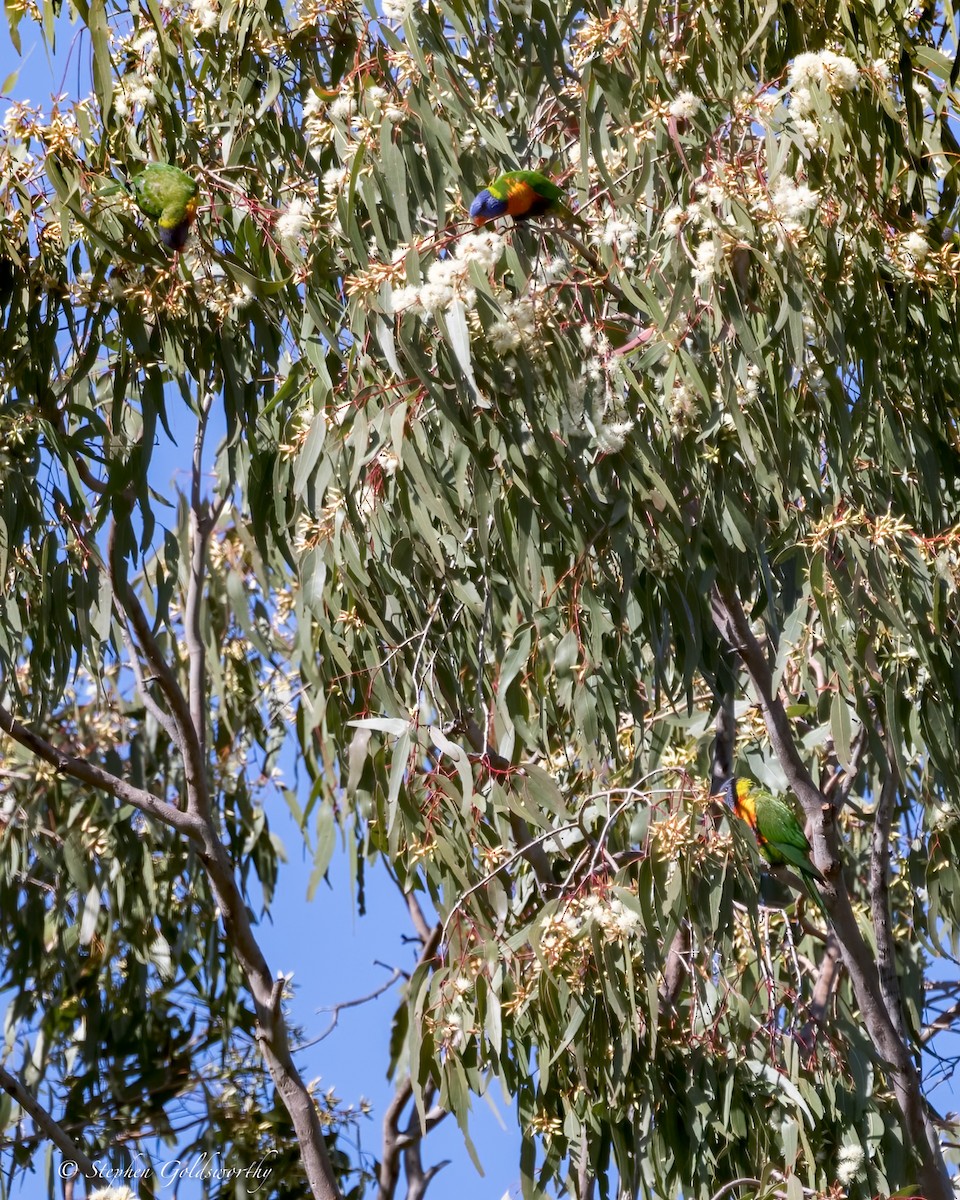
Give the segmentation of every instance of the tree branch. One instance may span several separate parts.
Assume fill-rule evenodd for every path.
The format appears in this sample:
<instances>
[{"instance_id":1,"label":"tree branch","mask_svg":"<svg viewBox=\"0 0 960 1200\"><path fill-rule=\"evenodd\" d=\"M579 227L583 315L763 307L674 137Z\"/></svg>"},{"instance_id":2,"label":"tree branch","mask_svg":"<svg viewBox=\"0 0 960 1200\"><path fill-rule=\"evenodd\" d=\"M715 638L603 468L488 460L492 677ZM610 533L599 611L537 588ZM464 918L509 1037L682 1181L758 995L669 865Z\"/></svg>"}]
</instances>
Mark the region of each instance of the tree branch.
<instances>
[{"instance_id":1,"label":"tree branch","mask_svg":"<svg viewBox=\"0 0 960 1200\"><path fill-rule=\"evenodd\" d=\"M907 1034L896 967L895 949L891 925L888 879L890 851L890 835L896 795L899 783L897 767L892 754L887 755L887 772L880 791L875 813L870 862L869 891L872 917L877 948L877 965L881 992L888 1014L901 1040L906 1041Z\"/></svg>"},{"instance_id":2,"label":"tree branch","mask_svg":"<svg viewBox=\"0 0 960 1200\"><path fill-rule=\"evenodd\" d=\"M393 968L391 975L386 981L368 994L321 1009L320 1012L328 1012L333 1014L330 1024L320 1035L305 1042L299 1043L295 1049L299 1052L313 1046L326 1039L338 1025L340 1012L345 1009L362 1005L378 998L393 986L396 981L402 977L403 973L399 968Z\"/></svg>"},{"instance_id":3,"label":"tree branch","mask_svg":"<svg viewBox=\"0 0 960 1200\"><path fill-rule=\"evenodd\" d=\"M5 707L0 706L0 729L39 758L49 763L60 773L106 792L122 802L130 804L138 810L167 824L199 844L202 840L202 828L196 818L151 793L130 784L125 780L98 766L67 751L61 751L15 719Z\"/></svg>"},{"instance_id":4,"label":"tree branch","mask_svg":"<svg viewBox=\"0 0 960 1200\"><path fill-rule=\"evenodd\" d=\"M415 1105L405 1129L401 1134L400 1120L405 1107L413 1097L412 1080L408 1076L399 1086L384 1114L381 1156L378 1173L377 1200L394 1200L399 1179L401 1156L407 1173L408 1199L412 1194L411 1189L410 1163L415 1171L419 1168L422 1191L416 1194L422 1196L430 1180L439 1168L433 1168L424 1175L418 1149L411 1160L407 1156L424 1135L447 1115L438 1105L426 1113L424 1124L421 1128ZM429 963L436 955L441 939L443 927L439 922L426 933L416 967ZM410 910L419 934L421 922L427 930L423 913L415 899ZM424 1100L426 1105L431 1104L433 1091L428 1088Z\"/></svg>"},{"instance_id":5,"label":"tree branch","mask_svg":"<svg viewBox=\"0 0 960 1200\"><path fill-rule=\"evenodd\" d=\"M157 703L148 692L146 678L124 614L120 612L118 619L122 638L134 676L138 693L147 712L154 717L158 724L166 733L175 747L179 747L180 743L179 730L172 716Z\"/></svg>"},{"instance_id":6,"label":"tree branch","mask_svg":"<svg viewBox=\"0 0 960 1200\"><path fill-rule=\"evenodd\" d=\"M154 673L166 699L176 730L174 741L183 761L186 784L186 807L210 822L210 808L205 756L191 710L174 671L158 645L145 612L127 578L126 565L117 545L117 525L115 521L108 539L108 561L115 602L129 621L144 657ZM205 716L200 728L205 728Z\"/></svg>"},{"instance_id":7,"label":"tree branch","mask_svg":"<svg viewBox=\"0 0 960 1200\"><path fill-rule=\"evenodd\" d=\"M316 1106L293 1062L276 986L253 931L250 917L226 850L209 821L190 811L184 811L77 756L61 752L16 720L0 705L0 728L25 748L66 775L100 789L184 834L196 845L222 916L226 938L236 953L251 992L260 1028L259 1042L272 1077L296 1129L307 1177L316 1200L341 1200L327 1150Z\"/></svg>"},{"instance_id":8,"label":"tree branch","mask_svg":"<svg viewBox=\"0 0 960 1200\"><path fill-rule=\"evenodd\" d=\"M930 1023L923 1028L919 1038L921 1045L925 1045L939 1032L949 1030L960 1016L960 1001L939 1015Z\"/></svg>"},{"instance_id":9,"label":"tree branch","mask_svg":"<svg viewBox=\"0 0 960 1200\"><path fill-rule=\"evenodd\" d=\"M188 691L191 721L197 737L199 754L205 759L206 727L205 651L201 626L201 609L207 545L210 527L209 515L205 513L201 489L203 448L213 394L209 391L202 402L193 451L189 524L190 563L184 617L184 636L189 658Z\"/></svg>"},{"instance_id":10,"label":"tree branch","mask_svg":"<svg viewBox=\"0 0 960 1200\"><path fill-rule=\"evenodd\" d=\"M801 802L812 836L813 861L825 877L823 895L864 1022L878 1057L888 1071L902 1116L906 1142L915 1148L919 1161L918 1182L928 1200L952 1200L953 1192L935 1130L928 1119L917 1070L909 1052L889 1016L881 991L877 968L864 941L843 880L840 847L832 807L814 783L798 751L784 706L773 690L773 676L765 653L754 634L735 590L715 585L711 597L712 618L723 639L739 656L753 685L775 753L789 785Z\"/></svg>"},{"instance_id":11,"label":"tree branch","mask_svg":"<svg viewBox=\"0 0 960 1200\"><path fill-rule=\"evenodd\" d=\"M16 1077L0 1065L0 1085L32 1119L39 1130L60 1150L64 1157L64 1165L70 1163L75 1164L79 1172L88 1180L100 1179L100 1175L94 1163L75 1143L58 1123Z\"/></svg>"},{"instance_id":12,"label":"tree branch","mask_svg":"<svg viewBox=\"0 0 960 1200\"><path fill-rule=\"evenodd\" d=\"M809 1011L809 1017L798 1035L798 1042L807 1055L812 1055L815 1049L817 1029L822 1026L839 977L842 963L841 951L834 929L829 927L824 952L820 962L816 981L814 985Z\"/></svg>"}]
</instances>

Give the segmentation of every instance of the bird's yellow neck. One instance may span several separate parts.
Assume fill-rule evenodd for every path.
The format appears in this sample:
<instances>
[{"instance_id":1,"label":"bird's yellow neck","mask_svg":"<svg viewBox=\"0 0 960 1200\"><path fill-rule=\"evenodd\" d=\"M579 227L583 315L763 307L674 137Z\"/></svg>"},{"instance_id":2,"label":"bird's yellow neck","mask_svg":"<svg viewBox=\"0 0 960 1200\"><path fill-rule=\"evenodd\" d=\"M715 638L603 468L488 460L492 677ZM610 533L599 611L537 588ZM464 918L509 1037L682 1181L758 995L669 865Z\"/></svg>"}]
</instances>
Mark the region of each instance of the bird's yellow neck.
<instances>
[{"instance_id":1,"label":"bird's yellow neck","mask_svg":"<svg viewBox=\"0 0 960 1200\"><path fill-rule=\"evenodd\" d=\"M756 824L756 808L749 781L740 778L736 783L734 799L734 810L737 816L744 820L753 828Z\"/></svg>"}]
</instances>

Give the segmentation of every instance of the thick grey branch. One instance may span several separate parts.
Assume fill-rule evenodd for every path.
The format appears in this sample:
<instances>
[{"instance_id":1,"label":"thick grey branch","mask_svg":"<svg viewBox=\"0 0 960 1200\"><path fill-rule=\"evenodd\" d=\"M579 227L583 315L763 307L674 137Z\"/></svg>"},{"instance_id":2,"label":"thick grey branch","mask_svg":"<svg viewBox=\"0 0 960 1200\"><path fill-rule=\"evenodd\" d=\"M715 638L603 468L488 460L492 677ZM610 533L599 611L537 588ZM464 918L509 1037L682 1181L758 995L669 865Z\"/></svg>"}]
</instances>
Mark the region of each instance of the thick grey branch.
<instances>
[{"instance_id":1,"label":"thick grey branch","mask_svg":"<svg viewBox=\"0 0 960 1200\"><path fill-rule=\"evenodd\" d=\"M919 1160L918 1181L927 1200L952 1200L953 1193L936 1132L928 1118L915 1063L889 1015L881 990L877 967L862 936L843 880L840 846L832 807L817 787L799 753L784 706L774 691L771 667L734 590L715 586L710 599L714 623L727 644L738 654L752 682L773 748L788 783L803 807L812 836L813 860L825 877L824 898L857 999L863 1019L877 1055L889 1073L903 1121L905 1140L915 1148Z\"/></svg>"},{"instance_id":2,"label":"thick grey branch","mask_svg":"<svg viewBox=\"0 0 960 1200\"><path fill-rule=\"evenodd\" d=\"M195 817L182 811L159 797L134 786L103 768L69 752L60 750L15 719L7 709L0 705L0 729L39 758L55 767L60 773L102 790L148 815L168 824L198 844L202 839L202 827Z\"/></svg>"},{"instance_id":3,"label":"thick grey branch","mask_svg":"<svg viewBox=\"0 0 960 1200\"><path fill-rule=\"evenodd\" d=\"M880 989L888 1014L901 1039L906 1042L907 1034L896 967L895 949L891 925L888 878L890 851L890 835L898 782L897 767L892 755L888 755L888 771L880 791L875 813L871 852L869 886L871 910L877 949L877 961Z\"/></svg>"},{"instance_id":4,"label":"thick grey branch","mask_svg":"<svg viewBox=\"0 0 960 1200\"><path fill-rule=\"evenodd\" d=\"M31 1118L36 1126L63 1154L65 1163L75 1164L79 1172L88 1180L99 1179L99 1174L94 1163L74 1142L66 1132L15 1076L0 1066L0 1085L19 1105Z\"/></svg>"},{"instance_id":5,"label":"thick grey branch","mask_svg":"<svg viewBox=\"0 0 960 1200\"><path fill-rule=\"evenodd\" d=\"M226 936L237 955L253 999L258 1021L258 1041L271 1076L294 1125L304 1168L312 1194L318 1200L340 1200L340 1193L328 1154L316 1105L293 1061L280 1000L281 988L271 974L253 930L252 922L225 848L208 821L200 818L205 835L204 851L201 856L222 914Z\"/></svg>"}]
</instances>

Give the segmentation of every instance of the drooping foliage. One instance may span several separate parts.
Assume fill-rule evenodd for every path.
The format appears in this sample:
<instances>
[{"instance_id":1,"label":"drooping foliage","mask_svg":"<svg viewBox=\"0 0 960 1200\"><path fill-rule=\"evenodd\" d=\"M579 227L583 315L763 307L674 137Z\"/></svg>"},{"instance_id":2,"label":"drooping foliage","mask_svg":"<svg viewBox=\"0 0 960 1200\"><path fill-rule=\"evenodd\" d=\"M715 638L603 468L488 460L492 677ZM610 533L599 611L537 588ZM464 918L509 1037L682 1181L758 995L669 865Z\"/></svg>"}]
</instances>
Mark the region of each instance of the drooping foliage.
<instances>
[{"instance_id":1,"label":"drooping foliage","mask_svg":"<svg viewBox=\"0 0 960 1200\"><path fill-rule=\"evenodd\" d=\"M857 947L878 954L886 1019L928 1069L933 997L950 1001L949 964L960 949L958 710L958 201L953 8L884 3L545 4L388 0L380 5L198 1L77 6L92 52L92 96L49 112L9 104L2 147L0 499L0 639L6 704L40 729L58 728L78 670L120 727L86 749L135 774L149 718L116 702L125 647L112 601L127 578L145 599L158 639L179 672L190 533L152 488L154 446L214 405L225 421L214 490L231 501L211 542L205 625L211 782L238 872L252 864L267 893L276 867L265 814L224 764L241 744L269 767L290 722L314 783L302 815L325 871L339 825L358 857L386 856L404 888L428 896L444 925L440 955L413 975L395 1025L393 1069L466 1121L470 1095L502 1081L518 1103L526 1195L559 1185L648 1196L710 1196L735 1179L869 1197L936 1177L939 1156L911 1135L902 1070L895 1082L854 976ZM738 771L779 793L793 776L763 721L762 680L717 607L741 611L782 699L791 741L835 818L855 921L839 976L823 915L764 882L749 837L709 798L716 717L735 705ZM201 184L198 221L175 263L114 183L152 160L176 162ZM529 168L556 178L587 224L469 225L470 200L502 171ZM89 864L53 874L59 938L108 940ZM151 938L116 929L116 945L171 945L170 905L199 867L171 836L160 887L141 902ZM123 810L85 798L90 826L118 862L151 846ZM18 840L42 837L44 794L32 788L4 841L4 872L14 878ZM61 790L47 800L58 837L77 820ZM197 986L206 1001L225 995L212 952ZM71 1028L58 976L47 1003L63 1040ZM194 969L176 955L156 970L179 982ZM145 985L132 1003L162 1014L165 1000ZM9 982L22 987L29 967L9 948ZM106 965L90 982L104 1004Z\"/></svg>"}]
</instances>

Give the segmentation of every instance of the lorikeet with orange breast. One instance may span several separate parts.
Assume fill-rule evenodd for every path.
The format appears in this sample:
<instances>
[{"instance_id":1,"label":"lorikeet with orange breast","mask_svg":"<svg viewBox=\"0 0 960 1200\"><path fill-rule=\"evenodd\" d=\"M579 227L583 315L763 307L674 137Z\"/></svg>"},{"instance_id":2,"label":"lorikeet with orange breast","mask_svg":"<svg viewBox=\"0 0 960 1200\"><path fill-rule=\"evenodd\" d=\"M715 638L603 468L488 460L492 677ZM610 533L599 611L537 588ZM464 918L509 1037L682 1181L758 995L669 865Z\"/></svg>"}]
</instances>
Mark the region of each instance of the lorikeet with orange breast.
<instances>
[{"instance_id":1,"label":"lorikeet with orange breast","mask_svg":"<svg viewBox=\"0 0 960 1200\"><path fill-rule=\"evenodd\" d=\"M478 194L470 206L470 216L476 225L482 225L503 216L512 216L516 222L540 216L554 216L565 221L572 221L585 227L586 221L568 206L563 190L540 172L526 170L503 173L492 183Z\"/></svg>"},{"instance_id":2,"label":"lorikeet with orange breast","mask_svg":"<svg viewBox=\"0 0 960 1200\"><path fill-rule=\"evenodd\" d=\"M798 872L807 892L821 910L825 912L822 900L814 882L824 882L823 876L810 860L810 845L794 808L788 801L760 788L754 788L746 779L728 780L724 787L724 792L735 814L749 825L754 834L759 851L772 866L790 866Z\"/></svg>"}]
</instances>

